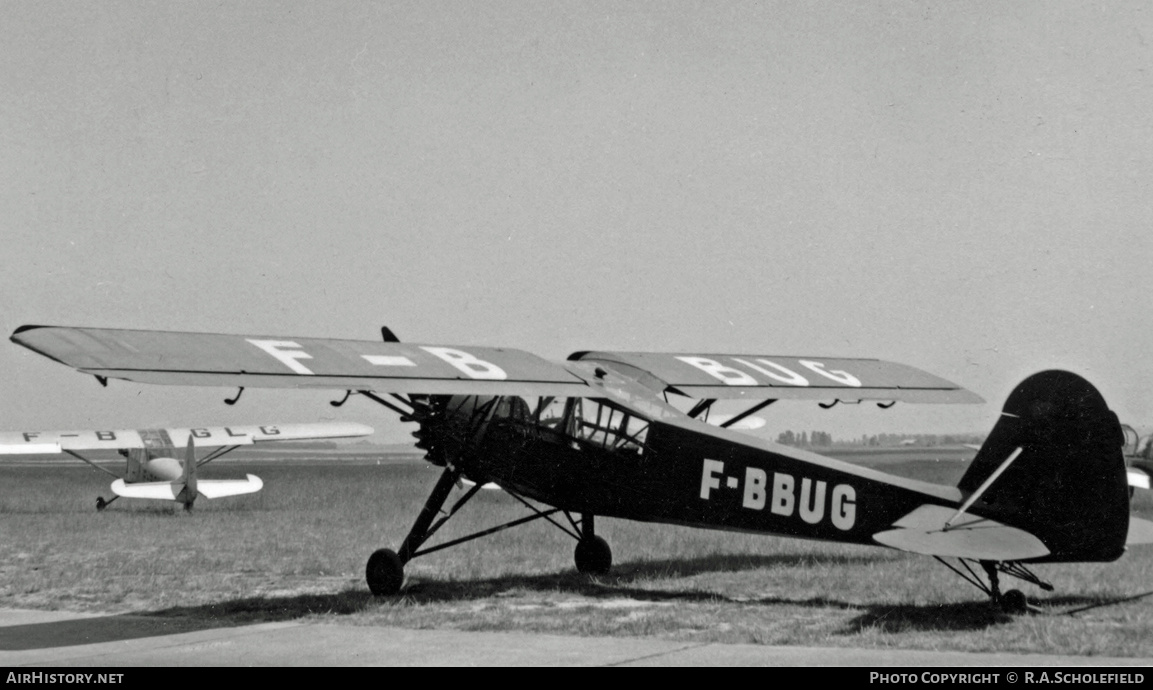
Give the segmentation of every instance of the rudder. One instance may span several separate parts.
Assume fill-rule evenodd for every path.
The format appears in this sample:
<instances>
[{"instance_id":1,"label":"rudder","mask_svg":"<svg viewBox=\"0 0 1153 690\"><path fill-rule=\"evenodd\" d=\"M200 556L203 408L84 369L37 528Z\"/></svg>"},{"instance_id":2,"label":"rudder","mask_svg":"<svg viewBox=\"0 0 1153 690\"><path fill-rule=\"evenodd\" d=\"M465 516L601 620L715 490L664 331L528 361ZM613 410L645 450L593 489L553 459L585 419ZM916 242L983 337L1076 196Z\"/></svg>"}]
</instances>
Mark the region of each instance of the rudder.
<instances>
[{"instance_id":1,"label":"rudder","mask_svg":"<svg viewBox=\"0 0 1153 690\"><path fill-rule=\"evenodd\" d=\"M965 493L975 492L1020 447L1022 452L992 483L978 501L982 514L1029 531L1043 541L1051 553L1042 561L1111 561L1123 555L1129 521L1129 496L1123 451L1124 435L1118 419L1092 384L1079 376L1066 371L1050 370L1028 377L1017 386L1006 401L1001 416L958 485Z\"/></svg>"}]
</instances>

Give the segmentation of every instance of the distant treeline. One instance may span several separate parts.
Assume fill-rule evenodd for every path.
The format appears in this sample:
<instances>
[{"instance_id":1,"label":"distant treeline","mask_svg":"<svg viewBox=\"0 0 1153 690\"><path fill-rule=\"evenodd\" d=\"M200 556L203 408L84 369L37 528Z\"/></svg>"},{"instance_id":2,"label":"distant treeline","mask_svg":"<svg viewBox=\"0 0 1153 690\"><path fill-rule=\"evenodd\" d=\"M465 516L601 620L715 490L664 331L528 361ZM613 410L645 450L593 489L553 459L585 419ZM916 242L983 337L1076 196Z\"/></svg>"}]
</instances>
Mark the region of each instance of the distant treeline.
<instances>
[{"instance_id":1,"label":"distant treeline","mask_svg":"<svg viewBox=\"0 0 1153 690\"><path fill-rule=\"evenodd\" d=\"M789 430L779 434L776 441L784 445L814 447L850 446L865 447L898 447L905 446L928 447L945 445L980 444L985 440L982 434L898 434L886 433L870 435L862 434L859 438L849 439L835 439L827 432L814 430L796 432Z\"/></svg>"}]
</instances>

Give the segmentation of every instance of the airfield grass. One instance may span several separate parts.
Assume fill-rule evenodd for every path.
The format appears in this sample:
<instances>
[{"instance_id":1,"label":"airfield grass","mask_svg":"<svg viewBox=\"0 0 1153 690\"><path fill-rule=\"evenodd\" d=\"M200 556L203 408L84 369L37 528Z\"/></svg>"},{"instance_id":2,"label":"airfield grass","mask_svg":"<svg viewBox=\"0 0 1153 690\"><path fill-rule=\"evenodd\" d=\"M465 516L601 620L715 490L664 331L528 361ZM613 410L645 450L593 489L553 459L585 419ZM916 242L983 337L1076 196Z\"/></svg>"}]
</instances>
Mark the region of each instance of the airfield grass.
<instances>
[{"instance_id":1,"label":"airfield grass","mask_svg":"<svg viewBox=\"0 0 1153 690\"><path fill-rule=\"evenodd\" d=\"M175 505L120 499L101 514L94 509L96 495L109 496L107 476L81 465L0 466L0 606L136 614L176 621L194 628L301 619L399 627L650 637L689 641L1153 657L1153 548L1135 548L1114 564L1039 565L1035 570L1056 587L1052 593L1003 577L1003 588L1019 587L1039 609L1033 614L1009 617L990 606L985 595L930 558L885 549L601 519L597 530L613 547L614 567L607 577L576 574L572 560L574 541L542 520L410 561L405 589L399 597L373 598L364 581L364 562L376 547L398 547L437 477L438 469L425 464L323 462L286 465L238 461L214 463L203 476L236 478L250 471L266 481L261 493L212 501L200 499L191 515ZM525 515L524 509L501 492L483 491L433 539L435 543ZM905 456L877 459L881 470L952 484L959 474L957 463ZM1153 498L1141 491L1133 503L1136 514L1153 518Z\"/></svg>"}]
</instances>

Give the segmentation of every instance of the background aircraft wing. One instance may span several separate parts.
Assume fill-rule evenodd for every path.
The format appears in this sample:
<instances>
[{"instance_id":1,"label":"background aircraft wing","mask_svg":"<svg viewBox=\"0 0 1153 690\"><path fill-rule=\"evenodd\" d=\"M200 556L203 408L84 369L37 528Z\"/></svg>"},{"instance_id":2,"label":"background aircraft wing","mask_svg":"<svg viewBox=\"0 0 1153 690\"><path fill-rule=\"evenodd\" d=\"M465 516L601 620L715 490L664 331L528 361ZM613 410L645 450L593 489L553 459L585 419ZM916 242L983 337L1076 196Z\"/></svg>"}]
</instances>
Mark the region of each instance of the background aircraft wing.
<instances>
[{"instance_id":1,"label":"background aircraft wing","mask_svg":"<svg viewBox=\"0 0 1153 690\"><path fill-rule=\"evenodd\" d=\"M443 394L588 396L596 394L582 379L562 366L523 351L502 348L441 346L372 341L40 326L22 326L13 333L10 340L57 361L93 375L154 384L372 390L400 393Z\"/></svg>"},{"instance_id":2,"label":"background aircraft wing","mask_svg":"<svg viewBox=\"0 0 1153 690\"><path fill-rule=\"evenodd\" d=\"M599 364L619 372L658 392L666 391L695 398L738 399L791 399L899 401L917 403L981 403L983 399L954 383L910 366L874 359L750 355L676 354L633 352L578 352L570 356L569 360Z\"/></svg>"},{"instance_id":3,"label":"background aircraft wing","mask_svg":"<svg viewBox=\"0 0 1153 690\"><path fill-rule=\"evenodd\" d=\"M0 454L37 454L84 450L113 450L139 448L184 447L191 435L197 447L212 447L244 445L274 441L341 438L367 436L373 433L373 428L363 424L339 422L218 427L177 428L130 430L31 431L15 432L0 432Z\"/></svg>"}]
</instances>

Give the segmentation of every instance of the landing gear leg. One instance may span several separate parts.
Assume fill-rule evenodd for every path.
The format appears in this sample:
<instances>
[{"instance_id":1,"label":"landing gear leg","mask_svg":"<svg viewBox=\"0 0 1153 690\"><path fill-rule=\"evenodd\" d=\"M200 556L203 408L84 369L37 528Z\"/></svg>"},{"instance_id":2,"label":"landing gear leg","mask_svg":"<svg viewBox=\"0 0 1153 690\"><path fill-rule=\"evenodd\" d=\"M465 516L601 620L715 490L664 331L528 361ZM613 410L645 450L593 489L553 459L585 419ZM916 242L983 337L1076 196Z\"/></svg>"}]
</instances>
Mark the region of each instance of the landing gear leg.
<instances>
[{"instance_id":1,"label":"landing gear leg","mask_svg":"<svg viewBox=\"0 0 1153 690\"><path fill-rule=\"evenodd\" d=\"M389 596L397 594L400 590L404 580L403 567L411 558L424 541L428 538L430 526L459 478L459 473L450 467L446 467L400 548L398 552L394 552L390 549L380 549L373 553L366 566L366 579L371 592L378 596Z\"/></svg>"},{"instance_id":2,"label":"landing gear leg","mask_svg":"<svg viewBox=\"0 0 1153 690\"><path fill-rule=\"evenodd\" d=\"M1025 594L1019 590L1012 589L1002 594L999 587L998 571L994 562L988 561L980 561L990 581L989 591L993 604L1000 607L1006 613L1013 614L1025 612L1028 608L1028 603Z\"/></svg>"},{"instance_id":3,"label":"landing gear leg","mask_svg":"<svg viewBox=\"0 0 1153 690\"><path fill-rule=\"evenodd\" d=\"M611 568L612 560L611 550L607 542L602 538L595 535L594 518L593 514L583 514L581 521L581 536L574 553L575 564L578 571L584 573L602 575L608 573Z\"/></svg>"}]
</instances>

